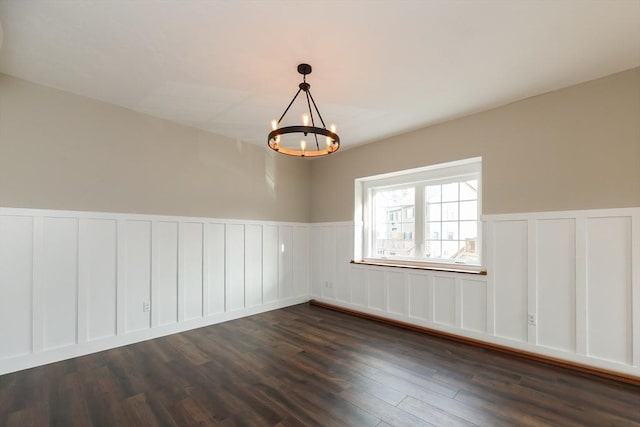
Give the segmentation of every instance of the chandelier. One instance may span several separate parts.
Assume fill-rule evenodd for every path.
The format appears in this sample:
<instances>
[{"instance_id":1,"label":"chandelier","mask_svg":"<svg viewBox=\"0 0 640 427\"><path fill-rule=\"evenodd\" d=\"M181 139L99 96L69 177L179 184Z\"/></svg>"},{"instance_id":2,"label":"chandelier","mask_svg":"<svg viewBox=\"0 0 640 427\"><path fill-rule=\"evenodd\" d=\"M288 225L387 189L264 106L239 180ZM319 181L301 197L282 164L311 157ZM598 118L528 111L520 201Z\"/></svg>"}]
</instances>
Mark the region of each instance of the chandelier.
<instances>
[{"instance_id":1,"label":"chandelier","mask_svg":"<svg viewBox=\"0 0 640 427\"><path fill-rule=\"evenodd\" d=\"M299 64L297 68L298 72L303 75L303 82L298 85L298 90L280 118L271 122L272 130L268 135L268 146L275 151L283 154L301 157L314 157L327 155L336 152L340 146L340 139L336 132L335 125L331 125L328 130L310 91L310 84L306 82L306 76L312 72L312 67L308 64ZM305 95L307 112L302 115L302 125L280 127L283 119L302 91ZM316 118L314 114L314 110L319 120L322 127L316 126Z\"/></svg>"}]
</instances>

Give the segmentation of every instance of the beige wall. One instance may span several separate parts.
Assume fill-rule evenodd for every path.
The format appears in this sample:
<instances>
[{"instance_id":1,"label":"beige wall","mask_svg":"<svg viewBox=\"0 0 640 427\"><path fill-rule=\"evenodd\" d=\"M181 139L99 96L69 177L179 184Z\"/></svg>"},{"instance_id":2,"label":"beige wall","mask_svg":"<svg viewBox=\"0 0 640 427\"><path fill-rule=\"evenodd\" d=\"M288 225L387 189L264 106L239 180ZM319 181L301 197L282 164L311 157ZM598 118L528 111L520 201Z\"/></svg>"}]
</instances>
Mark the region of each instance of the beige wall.
<instances>
[{"instance_id":1,"label":"beige wall","mask_svg":"<svg viewBox=\"0 0 640 427\"><path fill-rule=\"evenodd\" d=\"M31 83L0 74L0 206L213 217L224 218L301 221L309 221L309 187L310 172L308 162L276 155L266 148L242 143L220 136L152 117L122 108Z\"/></svg>"},{"instance_id":2,"label":"beige wall","mask_svg":"<svg viewBox=\"0 0 640 427\"><path fill-rule=\"evenodd\" d=\"M524 100L491 110L422 129L338 153L331 157L314 160L311 167L313 194L311 202L312 222L353 220L353 191L355 178L478 156L483 157L483 214L640 206L640 67L600 79Z\"/></svg>"},{"instance_id":3,"label":"beige wall","mask_svg":"<svg viewBox=\"0 0 640 427\"><path fill-rule=\"evenodd\" d=\"M326 158L308 161L276 155L265 148L243 143L97 101L31 83L0 74L0 206L292 221L340 221L353 219L353 182L355 178L471 157L483 156L484 214L518 212L640 206L640 67L607 77L345 151Z\"/></svg>"}]
</instances>

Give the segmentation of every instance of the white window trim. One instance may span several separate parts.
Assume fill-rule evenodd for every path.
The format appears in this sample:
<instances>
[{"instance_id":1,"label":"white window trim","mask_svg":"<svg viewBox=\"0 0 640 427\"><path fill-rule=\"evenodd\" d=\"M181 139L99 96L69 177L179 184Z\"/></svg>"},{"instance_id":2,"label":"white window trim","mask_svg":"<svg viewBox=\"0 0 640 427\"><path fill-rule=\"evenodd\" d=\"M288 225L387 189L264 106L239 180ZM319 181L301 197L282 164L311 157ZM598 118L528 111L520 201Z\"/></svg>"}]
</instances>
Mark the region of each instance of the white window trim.
<instances>
[{"instance_id":1,"label":"white window trim","mask_svg":"<svg viewBox=\"0 0 640 427\"><path fill-rule=\"evenodd\" d=\"M452 268L475 271L483 270L482 202L482 157L477 157L468 159L424 167L355 179L355 197L354 220L355 225L354 246L354 260L373 263L394 264L405 266L415 266L429 268ZM470 175L479 176L478 195L478 264L473 264L442 260L423 260L411 258L406 259L398 258L377 258L371 256L372 244L371 240L372 212L370 204L372 199L371 194L374 189L397 187L421 183L415 194L414 216L415 224L416 253L422 253L424 246L423 238L418 241L418 236L424 236L424 193L423 188L426 183L457 181L462 177Z\"/></svg>"}]
</instances>

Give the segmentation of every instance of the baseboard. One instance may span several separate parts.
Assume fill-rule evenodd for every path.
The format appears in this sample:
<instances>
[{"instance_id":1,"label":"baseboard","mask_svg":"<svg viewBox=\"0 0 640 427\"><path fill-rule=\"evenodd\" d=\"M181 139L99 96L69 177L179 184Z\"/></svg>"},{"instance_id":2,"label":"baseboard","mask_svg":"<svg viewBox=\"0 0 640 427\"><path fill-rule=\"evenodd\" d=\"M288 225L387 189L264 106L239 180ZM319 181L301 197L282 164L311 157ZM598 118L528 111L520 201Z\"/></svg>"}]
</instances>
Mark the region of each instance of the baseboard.
<instances>
[{"instance_id":1,"label":"baseboard","mask_svg":"<svg viewBox=\"0 0 640 427\"><path fill-rule=\"evenodd\" d=\"M487 342L471 338L465 337L433 329L359 311L311 299L309 302L312 305L375 321L402 328L454 341L465 344L484 348L508 354L514 356L574 371L607 379L640 386L640 377L616 372L548 356Z\"/></svg>"}]
</instances>

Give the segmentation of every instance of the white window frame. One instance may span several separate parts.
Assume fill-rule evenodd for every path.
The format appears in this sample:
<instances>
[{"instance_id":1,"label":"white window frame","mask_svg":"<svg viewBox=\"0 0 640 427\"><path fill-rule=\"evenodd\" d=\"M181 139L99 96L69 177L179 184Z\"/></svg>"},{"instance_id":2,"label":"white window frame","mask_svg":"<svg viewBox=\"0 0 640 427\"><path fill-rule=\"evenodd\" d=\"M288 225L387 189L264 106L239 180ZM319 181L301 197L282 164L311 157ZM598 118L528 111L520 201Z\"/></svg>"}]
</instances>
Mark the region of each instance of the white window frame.
<instances>
[{"instance_id":1,"label":"white window frame","mask_svg":"<svg viewBox=\"0 0 640 427\"><path fill-rule=\"evenodd\" d=\"M355 179L355 198L354 221L355 225L354 244L354 260L375 263L393 264L424 267L459 268L473 271L482 269L483 262L482 211L482 157L468 159L413 169ZM478 240L477 244L478 258L478 263L469 263L439 259L427 259L423 258L425 241L424 230L424 211L425 207L424 192L425 185L432 185L436 183L456 182L466 177L473 179L478 178L477 218L478 226ZM416 244L415 258L381 258L372 256L373 246L373 222L372 195L374 190L406 187L416 185L414 212L414 240Z\"/></svg>"}]
</instances>

